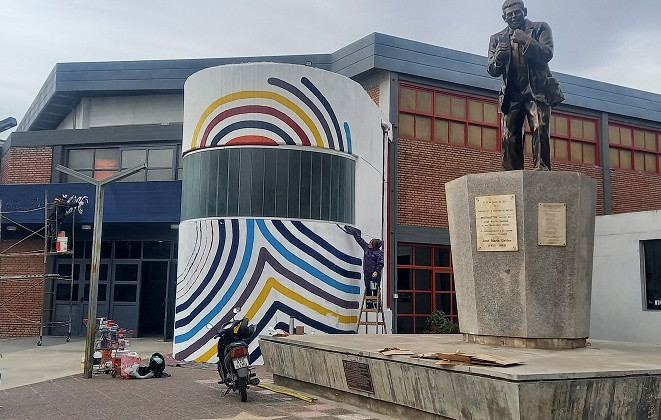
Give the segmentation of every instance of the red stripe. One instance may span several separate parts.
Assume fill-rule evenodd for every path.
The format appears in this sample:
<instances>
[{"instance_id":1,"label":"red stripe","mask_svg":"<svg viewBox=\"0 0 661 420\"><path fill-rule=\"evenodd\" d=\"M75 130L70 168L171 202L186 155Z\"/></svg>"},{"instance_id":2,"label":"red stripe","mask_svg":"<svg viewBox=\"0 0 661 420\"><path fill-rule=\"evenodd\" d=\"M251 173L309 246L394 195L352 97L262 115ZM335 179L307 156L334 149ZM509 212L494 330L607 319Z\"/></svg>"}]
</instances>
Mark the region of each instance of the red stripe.
<instances>
[{"instance_id":1,"label":"red stripe","mask_svg":"<svg viewBox=\"0 0 661 420\"><path fill-rule=\"evenodd\" d=\"M253 135L247 135L243 136L240 136L230 140L225 145L267 145L271 146L273 145L277 146L279 144L274 140L265 136Z\"/></svg>"},{"instance_id":2,"label":"red stripe","mask_svg":"<svg viewBox=\"0 0 661 420\"><path fill-rule=\"evenodd\" d=\"M222 112L213 118L205 130L199 147L205 147L210 131L224 119L237 115L247 113L261 113L274 116L286 123L299 137L303 145L307 146L311 145L309 138L300 126L291 118L282 112L272 107L260 105L245 105L226 110Z\"/></svg>"}]
</instances>

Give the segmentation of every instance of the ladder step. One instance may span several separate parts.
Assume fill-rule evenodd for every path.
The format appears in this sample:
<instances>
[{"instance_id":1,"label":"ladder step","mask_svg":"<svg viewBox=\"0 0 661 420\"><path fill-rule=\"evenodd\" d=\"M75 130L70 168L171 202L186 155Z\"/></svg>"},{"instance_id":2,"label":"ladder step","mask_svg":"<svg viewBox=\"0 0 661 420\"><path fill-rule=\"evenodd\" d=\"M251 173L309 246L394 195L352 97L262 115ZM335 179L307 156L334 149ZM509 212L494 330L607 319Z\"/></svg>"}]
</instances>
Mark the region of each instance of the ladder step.
<instances>
[{"instance_id":1,"label":"ladder step","mask_svg":"<svg viewBox=\"0 0 661 420\"><path fill-rule=\"evenodd\" d=\"M375 322L371 321L361 321L360 320L359 325L384 325L385 327L385 322L383 321L379 321Z\"/></svg>"}]
</instances>

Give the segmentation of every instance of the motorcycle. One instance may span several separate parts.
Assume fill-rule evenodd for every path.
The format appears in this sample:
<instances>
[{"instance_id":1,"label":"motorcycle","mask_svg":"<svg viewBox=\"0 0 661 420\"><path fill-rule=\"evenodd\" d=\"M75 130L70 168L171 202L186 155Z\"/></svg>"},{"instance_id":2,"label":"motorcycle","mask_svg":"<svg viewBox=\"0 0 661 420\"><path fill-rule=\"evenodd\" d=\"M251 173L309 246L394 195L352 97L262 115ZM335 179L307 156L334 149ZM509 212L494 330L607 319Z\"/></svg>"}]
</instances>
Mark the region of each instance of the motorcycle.
<instances>
[{"instance_id":1,"label":"motorcycle","mask_svg":"<svg viewBox=\"0 0 661 420\"><path fill-rule=\"evenodd\" d=\"M224 324L213 337L218 339L217 349L218 355L218 360L217 369L221 379L218 383L227 385L227 389L224 395L226 395L230 390L239 392L241 401L243 402L247 401L247 390L250 385L258 385L260 381L252 370L254 369L250 364L248 358L249 355L248 346L245 341L254 335L255 331L254 325L248 325L248 318L235 319L236 315L240 312L241 308L237 307L233 309L233 315L232 320ZM212 324L208 324L207 328L213 328Z\"/></svg>"}]
</instances>

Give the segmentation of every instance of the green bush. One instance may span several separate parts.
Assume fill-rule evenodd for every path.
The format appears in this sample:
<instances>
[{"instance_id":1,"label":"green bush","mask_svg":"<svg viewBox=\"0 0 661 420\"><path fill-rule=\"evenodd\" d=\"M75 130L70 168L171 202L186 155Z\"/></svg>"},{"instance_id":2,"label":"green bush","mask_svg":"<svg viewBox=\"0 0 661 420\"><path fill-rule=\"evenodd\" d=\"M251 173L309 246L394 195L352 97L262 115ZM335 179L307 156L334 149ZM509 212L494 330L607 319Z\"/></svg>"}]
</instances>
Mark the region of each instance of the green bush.
<instances>
[{"instance_id":1,"label":"green bush","mask_svg":"<svg viewBox=\"0 0 661 420\"><path fill-rule=\"evenodd\" d=\"M428 324L430 328L430 332L436 334L450 334L459 333L459 327L458 323L453 322L448 319L445 314L442 310L437 310L433 312L427 320L427 324Z\"/></svg>"}]
</instances>

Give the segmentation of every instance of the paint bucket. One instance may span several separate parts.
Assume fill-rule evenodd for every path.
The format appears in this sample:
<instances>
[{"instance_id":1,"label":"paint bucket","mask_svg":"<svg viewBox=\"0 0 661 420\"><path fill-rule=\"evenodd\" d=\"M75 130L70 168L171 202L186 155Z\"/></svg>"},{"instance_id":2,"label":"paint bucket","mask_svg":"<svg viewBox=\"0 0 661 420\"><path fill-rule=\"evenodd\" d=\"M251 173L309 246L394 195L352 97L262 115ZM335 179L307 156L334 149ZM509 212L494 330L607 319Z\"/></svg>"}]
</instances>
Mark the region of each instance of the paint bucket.
<instances>
[{"instance_id":1,"label":"paint bucket","mask_svg":"<svg viewBox=\"0 0 661 420\"><path fill-rule=\"evenodd\" d=\"M65 232L62 231L58 233L56 244L56 252L67 252L68 250L68 237L64 236Z\"/></svg>"}]
</instances>

